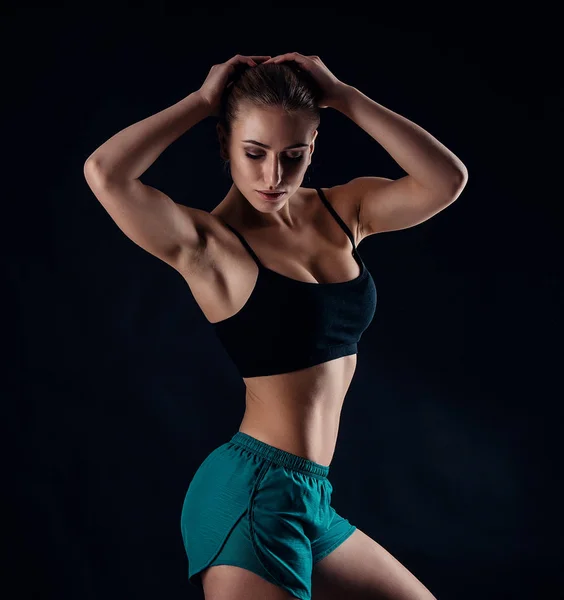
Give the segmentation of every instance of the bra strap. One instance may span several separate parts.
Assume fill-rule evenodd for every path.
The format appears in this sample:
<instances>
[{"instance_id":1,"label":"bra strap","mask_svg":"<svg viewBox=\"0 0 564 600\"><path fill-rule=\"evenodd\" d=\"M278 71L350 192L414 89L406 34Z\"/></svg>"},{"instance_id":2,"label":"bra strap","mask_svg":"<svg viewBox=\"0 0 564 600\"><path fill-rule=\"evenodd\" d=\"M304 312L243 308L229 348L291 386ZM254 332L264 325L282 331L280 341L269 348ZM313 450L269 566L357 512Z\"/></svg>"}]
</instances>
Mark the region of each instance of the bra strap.
<instances>
[{"instance_id":1,"label":"bra strap","mask_svg":"<svg viewBox=\"0 0 564 600\"><path fill-rule=\"evenodd\" d=\"M334 208L329 202L326 197L321 188L315 188L323 202L338 223L347 235L351 241L354 250L356 251L356 248L353 234L352 233L346 224Z\"/></svg>"},{"instance_id":2,"label":"bra strap","mask_svg":"<svg viewBox=\"0 0 564 600\"><path fill-rule=\"evenodd\" d=\"M242 235L233 227L225 221L223 221L228 228L236 235L244 246L260 268L262 265L256 254Z\"/></svg>"}]
</instances>

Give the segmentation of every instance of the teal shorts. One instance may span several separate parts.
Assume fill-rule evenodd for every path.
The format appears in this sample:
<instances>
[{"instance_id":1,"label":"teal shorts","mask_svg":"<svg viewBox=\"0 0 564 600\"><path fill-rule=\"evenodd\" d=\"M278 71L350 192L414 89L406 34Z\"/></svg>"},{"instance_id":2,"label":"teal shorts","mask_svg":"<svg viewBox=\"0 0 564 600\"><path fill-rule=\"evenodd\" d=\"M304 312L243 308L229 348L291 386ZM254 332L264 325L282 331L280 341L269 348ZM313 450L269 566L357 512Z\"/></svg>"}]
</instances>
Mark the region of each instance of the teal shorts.
<instances>
[{"instance_id":1,"label":"teal shorts","mask_svg":"<svg viewBox=\"0 0 564 600\"><path fill-rule=\"evenodd\" d=\"M332 486L328 478L329 466L325 466L267 444L238 430L231 440L212 451L200 465L189 485L183 504L181 519L181 531L188 562L188 579L193 585L202 588L200 572L205 568L215 565L233 565L249 570L301 599L311 600L311 578L313 565L345 541L356 529L348 520L339 515L331 505Z\"/></svg>"}]
</instances>

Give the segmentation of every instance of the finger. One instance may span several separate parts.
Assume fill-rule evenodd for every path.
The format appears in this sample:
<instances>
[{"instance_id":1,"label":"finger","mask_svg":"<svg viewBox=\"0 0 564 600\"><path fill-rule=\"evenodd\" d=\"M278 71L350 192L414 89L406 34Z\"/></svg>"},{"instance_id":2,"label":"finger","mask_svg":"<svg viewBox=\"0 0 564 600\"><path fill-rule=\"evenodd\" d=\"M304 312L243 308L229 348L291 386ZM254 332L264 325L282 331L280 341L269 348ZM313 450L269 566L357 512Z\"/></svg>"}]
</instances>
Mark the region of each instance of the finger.
<instances>
[{"instance_id":1,"label":"finger","mask_svg":"<svg viewBox=\"0 0 564 600\"><path fill-rule=\"evenodd\" d=\"M235 56L228 60L227 63L232 64L246 63L250 64L255 61L253 61L252 57L251 57L244 55L235 55Z\"/></svg>"},{"instance_id":2,"label":"finger","mask_svg":"<svg viewBox=\"0 0 564 600\"><path fill-rule=\"evenodd\" d=\"M237 55L233 57L227 62L239 63L244 62L242 63L254 64L252 63L257 64L254 59L259 59L260 61L263 57L259 56Z\"/></svg>"},{"instance_id":3,"label":"finger","mask_svg":"<svg viewBox=\"0 0 564 600\"><path fill-rule=\"evenodd\" d=\"M266 62L265 60L265 63L270 63L279 62L281 58L282 60L284 56L285 55L280 55L269 58Z\"/></svg>"},{"instance_id":4,"label":"finger","mask_svg":"<svg viewBox=\"0 0 564 600\"><path fill-rule=\"evenodd\" d=\"M291 53L287 53L273 57L269 62L278 63L286 61L292 61L298 64L303 64L303 56L297 53L293 52Z\"/></svg>"},{"instance_id":5,"label":"finger","mask_svg":"<svg viewBox=\"0 0 564 600\"><path fill-rule=\"evenodd\" d=\"M248 63L252 65L252 66L256 66L260 63L263 64L266 60L270 58L270 56L258 56L252 55L254 56L249 56L248 58L250 62Z\"/></svg>"}]
</instances>

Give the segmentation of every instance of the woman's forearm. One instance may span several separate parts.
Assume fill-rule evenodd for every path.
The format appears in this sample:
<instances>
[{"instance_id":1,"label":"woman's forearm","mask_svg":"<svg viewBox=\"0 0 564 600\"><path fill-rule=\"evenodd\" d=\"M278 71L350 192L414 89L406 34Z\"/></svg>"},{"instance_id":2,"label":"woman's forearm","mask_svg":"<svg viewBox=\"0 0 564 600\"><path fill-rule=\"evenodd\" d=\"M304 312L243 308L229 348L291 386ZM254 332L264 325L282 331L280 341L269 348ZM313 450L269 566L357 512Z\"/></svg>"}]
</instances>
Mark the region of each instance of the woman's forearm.
<instances>
[{"instance_id":1,"label":"woman's forearm","mask_svg":"<svg viewBox=\"0 0 564 600\"><path fill-rule=\"evenodd\" d=\"M385 149L404 171L410 175L423 186L433 189L452 189L452 181L457 185L460 180L467 177L467 169L460 159L427 131L405 117L375 102L356 88L347 85L343 87L335 108L347 116L363 129Z\"/></svg>"},{"instance_id":2,"label":"woman's forearm","mask_svg":"<svg viewBox=\"0 0 564 600\"><path fill-rule=\"evenodd\" d=\"M211 114L209 105L197 91L192 93L172 106L129 126L115 134L94 151L88 158L84 167L95 169L98 174L106 178L124 180L139 178L155 161L166 148L194 125Z\"/></svg>"}]
</instances>

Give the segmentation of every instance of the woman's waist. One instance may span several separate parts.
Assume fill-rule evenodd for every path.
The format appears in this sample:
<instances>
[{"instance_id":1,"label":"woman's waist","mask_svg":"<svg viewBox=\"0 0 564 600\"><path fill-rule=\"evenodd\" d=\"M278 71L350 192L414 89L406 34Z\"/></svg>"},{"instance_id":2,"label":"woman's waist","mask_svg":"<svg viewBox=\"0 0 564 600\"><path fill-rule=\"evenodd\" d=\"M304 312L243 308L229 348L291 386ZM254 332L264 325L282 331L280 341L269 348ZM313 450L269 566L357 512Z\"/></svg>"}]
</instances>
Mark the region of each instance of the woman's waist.
<instances>
[{"instance_id":1,"label":"woman's waist","mask_svg":"<svg viewBox=\"0 0 564 600\"><path fill-rule=\"evenodd\" d=\"M258 404L254 402L248 402L239 430L273 446L321 464L329 466L334 453L338 432L342 402L331 406L320 406L319 404L305 405L299 402L292 403L277 401L273 401L266 404Z\"/></svg>"}]
</instances>

